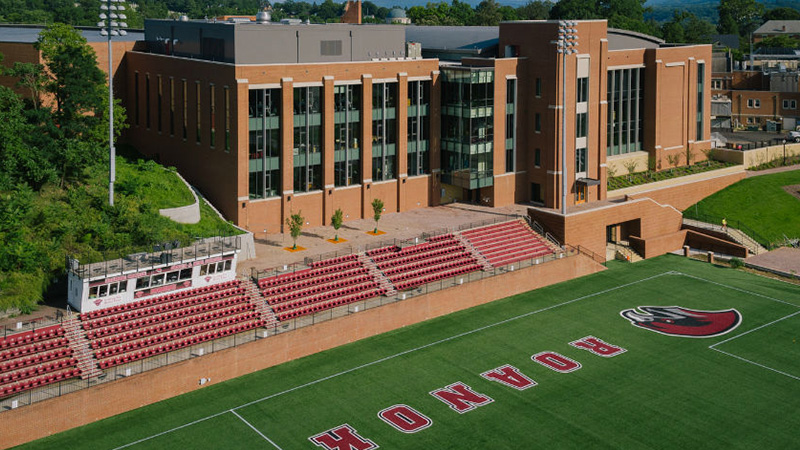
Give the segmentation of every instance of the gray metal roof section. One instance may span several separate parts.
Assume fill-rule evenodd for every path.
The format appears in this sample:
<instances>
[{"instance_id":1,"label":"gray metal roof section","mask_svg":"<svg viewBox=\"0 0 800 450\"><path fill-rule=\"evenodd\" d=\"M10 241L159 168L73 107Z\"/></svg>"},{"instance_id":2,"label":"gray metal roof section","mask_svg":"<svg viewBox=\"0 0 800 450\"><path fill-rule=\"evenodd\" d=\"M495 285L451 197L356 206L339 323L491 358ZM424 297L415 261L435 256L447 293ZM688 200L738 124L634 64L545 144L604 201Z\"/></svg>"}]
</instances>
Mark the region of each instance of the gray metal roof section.
<instances>
[{"instance_id":1,"label":"gray metal roof section","mask_svg":"<svg viewBox=\"0 0 800 450\"><path fill-rule=\"evenodd\" d=\"M793 34L800 34L800 20L769 20L757 29L754 34L770 35Z\"/></svg>"},{"instance_id":2,"label":"gray metal roof section","mask_svg":"<svg viewBox=\"0 0 800 450\"><path fill-rule=\"evenodd\" d=\"M0 25L0 42L27 43L33 43L37 41L39 34L45 27L40 25ZM106 42L108 37L100 36L98 28L76 27L89 42ZM144 39L144 32L141 30L127 30L127 36L116 36L111 39L114 41L140 41Z\"/></svg>"},{"instance_id":3,"label":"gray metal roof section","mask_svg":"<svg viewBox=\"0 0 800 450\"><path fill-rule=\"evenodd\" d=\"M612 28L608 28L607 33L607 37L610 51L619 50L650 48L659 48L665 41L655 37L641 33L625 30Z\"/></svg>"},{"instance_id":4,"label":"gray metal roof section","mask_svg":"<svg viewBox=\"0 0 800 450\"><path fill-rule=\"evenodd\" d=\"M712 43L716 44L718 43L722 46L727 47L733 49L738 49L740 44L738 35L730 34L713 34L708 37Z\"/></svg>"},{"instance_id":5,"label":"gray metal roof section","mask_svg":"<svg viewBox=\"0 0 800 450\"><path fill-rule=\"evenodd\" d=\"M483 49L498 45L499 27L493 26L405 26L406 36L406 41L417 42L422 45L423 50L477 50L477 54Z\"/></svg>"}]
</instances>

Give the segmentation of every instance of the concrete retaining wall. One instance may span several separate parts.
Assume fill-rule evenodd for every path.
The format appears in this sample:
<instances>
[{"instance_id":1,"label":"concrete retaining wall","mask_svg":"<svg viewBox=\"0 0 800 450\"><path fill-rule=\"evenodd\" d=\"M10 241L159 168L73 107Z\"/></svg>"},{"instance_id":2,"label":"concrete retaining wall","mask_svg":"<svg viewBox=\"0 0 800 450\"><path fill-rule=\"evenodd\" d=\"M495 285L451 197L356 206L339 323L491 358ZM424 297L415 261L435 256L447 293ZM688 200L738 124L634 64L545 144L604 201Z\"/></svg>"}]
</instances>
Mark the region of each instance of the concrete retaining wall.
<instances>
[{"instance_id":1,"label":"concrete retaining wall","mask_svg":"<svg viewBox=\"0 0 800 450\"><path fill-rule=\"evenodd\" d=\"M746 169L784 157L784 145L777 145L775 146L766 147L744 151L719 148L714 150L714 159L743 165ZM800 154L800 143L786 143L786 157Z\"/></svg>"}]
</instances>

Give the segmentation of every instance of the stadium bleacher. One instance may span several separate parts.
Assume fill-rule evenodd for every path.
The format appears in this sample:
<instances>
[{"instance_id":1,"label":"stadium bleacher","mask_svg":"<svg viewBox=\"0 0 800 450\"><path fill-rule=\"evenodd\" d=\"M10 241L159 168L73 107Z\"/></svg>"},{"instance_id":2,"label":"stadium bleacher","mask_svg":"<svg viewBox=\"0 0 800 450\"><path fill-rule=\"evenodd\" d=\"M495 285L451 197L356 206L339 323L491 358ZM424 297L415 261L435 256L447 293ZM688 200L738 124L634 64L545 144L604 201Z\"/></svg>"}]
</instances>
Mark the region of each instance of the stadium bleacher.
<instances>
[{"instance_id":1,"label":"stadium bleacher","mask_svg":"<svg viewBox=\"0 0 800 450\"><path fill-rule=\"evenodd\" d=\"M80 372L68 341L64 336L64 330L61 325L54 325L37 330L20 333L0 339L0 397L6 396L67 379L79 376Z\"/></svg>"},{"instance_id":2,"label":"stadium bleacher","mask_svg":"<svg viewBox=\"0 0 800 450\"><path fill-rule=\"evenodd\" d=\"M238 280L148 299L123 306L81 315L83 327L101 369L108 368L263 326L263 322Z\"/></svg>"},{"instance_id":3,"label":"stadium bleacher","mask_svg":"<svg viewBox=\"0 0 800 450\"><path fill-rule=\"evenodd\" d=\"M554 253L553 249L547 241L519 220L515 220L467 230L460 233L494 267L513 263L525 259L539 258Z\"/></svg>"}]
</instances>

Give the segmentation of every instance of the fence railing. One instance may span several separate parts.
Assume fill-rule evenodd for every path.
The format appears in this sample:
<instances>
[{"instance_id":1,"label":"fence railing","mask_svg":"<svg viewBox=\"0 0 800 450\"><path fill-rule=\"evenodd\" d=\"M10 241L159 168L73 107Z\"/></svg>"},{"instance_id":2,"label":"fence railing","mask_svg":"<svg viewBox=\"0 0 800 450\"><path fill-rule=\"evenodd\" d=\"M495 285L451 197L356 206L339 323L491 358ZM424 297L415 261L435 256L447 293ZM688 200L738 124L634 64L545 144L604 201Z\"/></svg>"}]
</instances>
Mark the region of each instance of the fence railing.
<instances>
[{"instance_id":1,"label":"fence railing","mask_svg":"<svg viewBox=\"0 0 800 450\"><path fill-rule=\"evenodd\" d=\"M753 142L737 143L733 143L729 142L725 143L724 148L728 149L746 151L744 150L749 150L766 147L778 145L782 145L784 142L784 138L774 138L769 140Z\"/></svg>"},{"instance_id":2,"label":"fence railing","mask_svg":"<svg viewBox=\"0 0 800 450\"><path fill-rule=\"evenodd\" d=\"M685 218L716 225L720 225L721 229L723 219L727 221L727 226L734 229L737 229L768 250L775 248L775 244L754 230L737 219L728 219L703 212L694 211L690 209L684 212L683 216Z\"/></svg>"},{"instance_id":3,"label":"fence railing","mask_svg":"<svg viewBox=\"0 0 800 450\"><path fill-rule=\"evenodd\" d=\"M6 338L22 332L33 331L62 323L64 319L59 310L54 318L49 316L26 320L27 321L19 321L11 326L4 326L2 330L2 338Z\"/></svg>"},{"instance_id":4,"label":"fence railing","mask_svg":"<svg viewBox=\"0 0 800 450\"><path fill-rule=\"evenodd\" d=\"M8 410L109 382L190 359L269 337L274 335L292 331L323 322L435 292L560 259L575 256L580 253L587 254L588 250L571 247L561 252L534 258L529 258L494 267L490 270L482 270L443 279L400 292L390 297L381 296L352 303L348 305L281 322L273 326L256 329L199 344L193 346L107 369L98 377L85 380L71 379L26 392L0 400L0 417L3 411Z\"/></svg>"}]
</instances>

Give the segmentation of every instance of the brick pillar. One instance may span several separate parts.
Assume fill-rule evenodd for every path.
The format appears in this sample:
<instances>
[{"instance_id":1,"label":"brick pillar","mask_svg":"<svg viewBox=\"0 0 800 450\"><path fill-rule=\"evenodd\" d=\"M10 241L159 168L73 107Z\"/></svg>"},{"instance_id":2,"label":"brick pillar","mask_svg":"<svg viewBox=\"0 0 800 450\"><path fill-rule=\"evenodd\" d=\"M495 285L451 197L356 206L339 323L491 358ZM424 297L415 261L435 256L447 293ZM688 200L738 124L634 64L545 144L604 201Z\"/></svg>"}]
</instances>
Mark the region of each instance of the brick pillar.
<instances>
[{"instance_id":1,"label":"brick pillar","mask_svg":"<svg viewBox=\"0 0 800 450\"><path fill-rule=\"evenodd\" d=\"M371 208L372 194L371 190L372 180L372 87L372 75L365 73L362 77L362 90L361 127L362 131L361 142L361 153L362 193L361 218L371 217Z\"/></svg>"},{"instance_id":2,"label":"brick pillar","mask_svg":"<svg viewBox=\"0 0 800 450\"><path fill-rule=\"evenodd\" d=\"M407 155L408 133L408 77L407 73L398 73L398 87L396 117L397 117L397 131L398 133L396 151L397 165L397 213L408 209L405 204L406 200L406 184L408 176L408 159Z\"/></svg>"},{"instance_id":3,"label":"brick pillar","mask_svg":"<svg viewBox=\"0 0 800 450\"><path fill-rule=\"evenodd\" d=\"M440 72L437 70L431 72L430 113L430 144L429 153L431 174L430 181L430 201L428 206L432 206L439 205L441 201L441 99L441 79Z\"/></svg>"},{"instance_id":4,"label":"brick pillar","mask_svg":"<svg viewBox=\"0 0 800 450\"><path fill-rule=\"evenodd\" d=\"M294 144L293 139L293 82L292 78L283 78L281 81L281 90L282 94L281 103L281 141L282 145L281 160L282 207L282 214L280 222L280 226L281 232L284 232L285 219L291 215L292 208L293 188L293 166L294 162L293 153Z\"/></svg>"}]
</instances>

